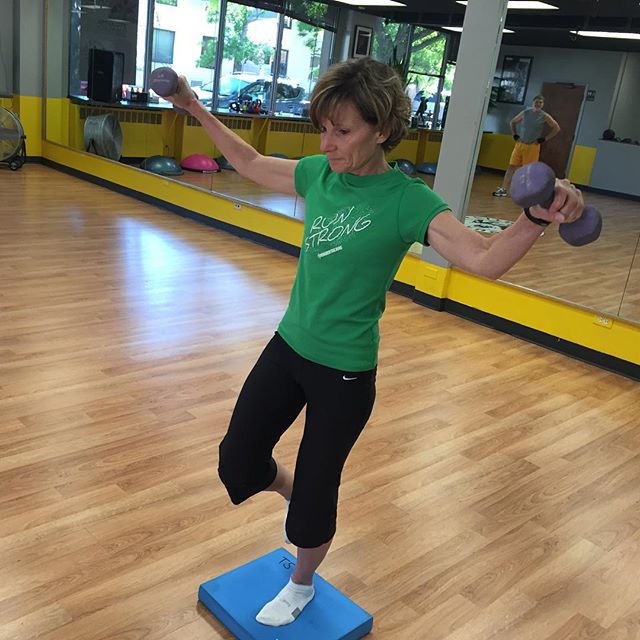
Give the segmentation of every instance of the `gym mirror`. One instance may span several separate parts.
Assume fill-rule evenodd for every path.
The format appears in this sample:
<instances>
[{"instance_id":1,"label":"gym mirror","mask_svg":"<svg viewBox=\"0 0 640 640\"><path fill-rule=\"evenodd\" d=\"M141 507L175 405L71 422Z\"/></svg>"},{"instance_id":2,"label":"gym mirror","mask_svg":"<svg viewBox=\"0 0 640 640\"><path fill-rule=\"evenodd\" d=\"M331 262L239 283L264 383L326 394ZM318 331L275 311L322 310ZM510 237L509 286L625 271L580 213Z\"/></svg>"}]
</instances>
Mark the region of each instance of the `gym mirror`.
<instances>
[{"instance_id":1,"label":"gym mirror","mask_svg":"<svg viewBox=\"0 0 640 640\"><path fill-rule=\"evenodd\" d=\"M234 57L234 38L217 43L218 22L224 17L218 0L180 0L181 11L194 11L188 30L171 19L177 0L128 1L106 0L47 0L46 7L46 138L59 144L84 149L84 124L95 108L82 101L88 86L82 70L89 66L89 49L124 51L122 74L129 102L119 110L125 160L134 164L154 155L201 154L215 156L215 152L198 125L173 114L160 100L151 106L135 103L138 88L144 87L143 69L166 65L184 70L202 101L209 101L241 137L269 152L293 157L319 152L318 138L306 120L309 94L319 73L328 65L333 38L327 28L263 11L258 18L253 8L230 2L226 3L227 24L238 24L251 42L251 52L240 65ZM515 219L520 209L507 198L493 197L513 146L508 122L539 93L546 93L545 110L567 124L555 141L543 144L543 159L553 162L561 142L567 155L559 161L575 182L636 197L639 178L632 173L640 164L640 146L633 144L640 136L634 110L640 88L638 53L502 46L495 75L500 79L504 55L532 58L523 105L491 100L466 222L489 233ZM585 197L602 211L605 225L601 239L592 244L575 249L562 242L555 231L546 232L532 252L506 275L503 281L605 313L640 323L640 259L636 259L640 232L636 201L609 194L587 192ZM410 80L418 135L425 135L435 165L442 124L446 121L447 88L456 67L446 56L444 68L428 61ZM184 170L175 179L268 209L282 215L303 217L304 203L293 197L271 193L244 180L230 169L215 174ZM285 119L275 119L233 111L244 108L241 96L251 104L260 100ZM562 113L563 89L583 91L571 114ZM216 106L213 87L216 80L214 56L222 55ZM271 96L270 85L276 65L280 78L276 96ZM601 139L605 129L613 129L620 142ZM421 96L437 94L437 103L426 100L418 117ZM335 35L336 50L342 50L347 34ZM432 185L433 174L417 174ZM295 66L304 53L304 69ZM69 91L81 97L68 102ZM193 24L201 25L195 36Z\"/></svg>"},{"instance_id":2,"label":"gym mirror","mask_svg":"<svg viewBox=\"0 0 640 640\"><path fill-rule=\"evenodd\" d=\"M495 78L500 78L503 57L526 57L533 61L523 105L492 100L485 122L484 134L468 213L475 225L500 228L516 219L521 209L507 196L503 196L502 187L510 188L504 171L496 172L496 168L504 166L517 143L511 138L511 121L528 108L535 108L535 97L541 93L545 101L538 106L558 123L561 131L553 137L553 127L545 123L540 135L546 139L539 147L540 159L551 166L560 177L568 176L575 183L589 185L600 192L584 191L585 200L600 210L604 223L601 237L595 242L579 247L573 247L562 241L556 229L547 230L527 256L503 277L504 281L608 314L640 322L640 264L637 258L640 235L640 219L637 215L638 202L631 199L640 195L640 147L630 139L640 139L640 127L633 117L633 96L640 99L640 53L502 46ZM604 130L614 126L630 138L626 144L602 140ZM513 124L517 133L525 135L522 121Z\"/></svg>"}]
</instances>

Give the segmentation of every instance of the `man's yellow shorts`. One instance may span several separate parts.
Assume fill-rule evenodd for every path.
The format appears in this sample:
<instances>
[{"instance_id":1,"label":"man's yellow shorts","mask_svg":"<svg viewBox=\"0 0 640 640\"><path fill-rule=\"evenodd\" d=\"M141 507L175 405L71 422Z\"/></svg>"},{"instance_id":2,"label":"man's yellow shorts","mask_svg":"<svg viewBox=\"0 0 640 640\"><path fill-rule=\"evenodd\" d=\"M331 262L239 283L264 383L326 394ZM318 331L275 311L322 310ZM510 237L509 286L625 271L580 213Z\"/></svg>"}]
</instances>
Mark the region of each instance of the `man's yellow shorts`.
<instances>
[{"instance_id":1,"label":"man's yellow shorts","mask_svg":"<svg viewBox=\"0 0 640 640\"><path fill-rule=\"evenodd\" d=\"M517 141L510 157L510 164L519 167L534 162L538 161L540 152L540 144L536 143L527 144Z\"/></svg>"}]
</instances>

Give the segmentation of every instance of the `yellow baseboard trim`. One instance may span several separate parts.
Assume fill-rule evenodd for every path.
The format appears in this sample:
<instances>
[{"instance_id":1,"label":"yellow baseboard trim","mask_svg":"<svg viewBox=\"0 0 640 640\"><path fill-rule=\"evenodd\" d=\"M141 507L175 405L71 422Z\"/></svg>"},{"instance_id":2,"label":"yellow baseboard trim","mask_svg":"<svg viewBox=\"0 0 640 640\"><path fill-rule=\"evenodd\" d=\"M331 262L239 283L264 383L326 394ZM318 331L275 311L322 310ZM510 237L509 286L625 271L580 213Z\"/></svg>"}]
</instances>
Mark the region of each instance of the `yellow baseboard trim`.
<instances>
[{"instance_id":1,"label":"yellow baseboard trim","mask_svg":"<svg viewBox=\"0 0 640 640\"><path fill-rule=\"evenodd\" d=\"M636 364L640 365L640 327L617 317L599 313L595 311L570 305L561 301L546 297L531 291L503 283L485 280L452 268L447 293L448 299L584 347Z\"/></svg>"},{"instance_id":2,"label":"yellow baseboard trim","mask_svg":"<svg viewBox=\"0 0 640 640\"><path fill-rule=\"evenodd\" d=\"M418 257L409 254L403 260L395 276L395 280L414 288L416 281L418 272L422 263Z\"/></svg>"},{"instance_id":3,"label":"yellow baseboard trim","mask_svg":"<svg viewBox=\"0 0 640 640\"><path fill-rule=\"evenodd\" d=\"M448 297L448 288L451 271L451 269L420 261L420 265L415 282L415 287L417 291L434 297L443 299Z\"/></svg>"},{"instance_id":4,"label":"yellow baseboard trim","mask_svg":"<svg viewBox=\"0 0 640 640\"><path fill-rule=\"evenodd\" d=\"M97 156L44 141L43 146L45 158L61 165L90 175L191 211L298 247L301 245L303 226L300 220L274 214L252 206L249 204L204 191L130 166L113 162Z\"/></svg>"}]
</instances>

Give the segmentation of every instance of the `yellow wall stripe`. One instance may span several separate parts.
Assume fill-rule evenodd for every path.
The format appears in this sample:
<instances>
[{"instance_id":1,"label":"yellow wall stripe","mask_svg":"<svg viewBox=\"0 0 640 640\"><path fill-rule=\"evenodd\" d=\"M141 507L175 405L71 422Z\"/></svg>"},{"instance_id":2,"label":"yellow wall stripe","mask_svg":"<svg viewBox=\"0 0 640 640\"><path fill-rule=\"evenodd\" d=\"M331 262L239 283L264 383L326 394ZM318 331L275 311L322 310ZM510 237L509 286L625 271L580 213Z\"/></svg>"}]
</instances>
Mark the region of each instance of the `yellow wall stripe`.
<instances>
[{"instance_id":1,"label":"yellow wall stripe","mask_svg":"<svg viewBox=\"0 0 640 640\"><path fill-rule=\"evenodd\" d=\"M587 186L590 184L590 178L596 155L596 148L578 145L576 145L574 151L568 175L569 180L574 183Z\"/></svg>"},{"instance_id":2,"label":"yellow wall stripe","mask_svg":"<svg viewBox=\"0 0 640 640\"><path fill-rule=\"evenodd\" d=\"M514 144L512 136L504 134L488 133L484 133L482 139L481 145L477 162L478 166L502 170L506 170Z\"/></svg>"},{"instance_id":3,"label":"yellow wall stripe","mask_svg":"<svg viewBox=\"0 0 640 640\"><path fill-rule=\"evenodd\" d=\"M499 282L489 281L452 269L447 294L449 299L485 312L549 334L567 341L640 365L640 327L616 317L577 307L541 295L528 290ZM607 327L596 323L597 318L607 317L609 323Z\"/></svg>"},{"instance_id":4,"label":"yellow wall stripe","mask_svg":"<svg viewBox=\"0 0 640 640\"><path fill-rule=\"evenodd\" d=\"M25 132L26 138L26 142L27 156L42 156L42 140L43 136L42 125L42 98L35 96L19 96L15 95L12 99L3 99L3 107L9 109L17 115Z\"/></svg>"}]
</instances>

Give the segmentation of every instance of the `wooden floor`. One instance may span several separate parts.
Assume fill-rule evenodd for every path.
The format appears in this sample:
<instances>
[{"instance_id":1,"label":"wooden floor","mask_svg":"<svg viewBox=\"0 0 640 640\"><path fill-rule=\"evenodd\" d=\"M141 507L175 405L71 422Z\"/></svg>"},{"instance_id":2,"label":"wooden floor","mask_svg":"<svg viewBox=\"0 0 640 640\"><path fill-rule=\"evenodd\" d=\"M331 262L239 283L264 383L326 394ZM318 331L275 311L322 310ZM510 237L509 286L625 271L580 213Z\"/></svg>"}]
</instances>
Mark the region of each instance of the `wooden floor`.
<instances>
[{"instance_id":1,"label":"wooden floor","mask_svg":"<svg viewBox=\"0 0 640 640\"><path fill-rule=\"evenodd\" d=\"M640 202L596 194L586 193L585 198L602 212L604 223L602 235L597 242L580 248L571 247L561 240L556 229L546 233L524 259L503 277L504 281L524 287L614 316L619 316L640 323ZM272 192L243 178L232 170L214 174L199 174L187 172L178 180L249 202L275 212L299 218L304 218L304 203L302 199ZM473 183L467 215L498 217L505 220L515 220L522 211L508 198L496 198L491 195L501 180L501 175L486 171L477 175ZM419 175L424 181L433 187L433 176Z\"/></svg>"},{"instance_id":2,"label":"wooden floor","mask_svg":"<svg viewBox=\"0 0 640 640\"><path fill-rule=\"evenodd\" d=\"M198 584L280 546L284 503L275 495L260 495L239 508L231 506L216 476L217 450L243 379L284 311L297 260L41 166L27 165L17 173L1 172L0 247L0 634L1 640L212 640L232 637L197 602ZM640 640L640 386L635 382L444 313L433 312L391 293L383 322L378 401L371 420L345 468L338 534L320 573L375 616L373 640ZM281 460L291 464L302 429L297 421L277 447Z\"/></svg>"}]
</instances>

